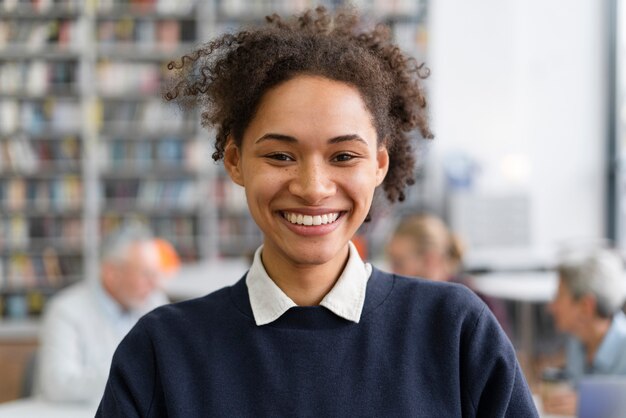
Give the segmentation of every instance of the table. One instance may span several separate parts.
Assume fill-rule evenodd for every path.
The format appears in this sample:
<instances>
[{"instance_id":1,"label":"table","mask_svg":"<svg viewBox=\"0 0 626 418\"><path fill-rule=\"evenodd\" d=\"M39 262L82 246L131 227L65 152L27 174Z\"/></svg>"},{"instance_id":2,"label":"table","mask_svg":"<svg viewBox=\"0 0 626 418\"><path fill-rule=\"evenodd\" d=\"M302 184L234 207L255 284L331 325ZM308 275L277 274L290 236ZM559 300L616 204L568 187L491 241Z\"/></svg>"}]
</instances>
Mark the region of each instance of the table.
<instances>
[{"instance_id":1,"label":"table","mask_svg":"<svg viewBox=\"0 0 626 418\"><path fill-rule=\"evenodd\" d=\"M238 281L249 268L250 262L244 259L229 259L227 260L220 259L216 260L207 260L192 264L187 264L183 265L178 273L165 284L165 292L172 301L180 301L202 296L215 291L223 287L232 285Z\"/></svg>"},{"instance_id":2,"label":"table","mask_svg":"<svg viewBox=\"0 0 626 418\"><path fill-rule=\"evenodd\" d=\"M93 418L97 409L98 404L80 404L58 403L51 402L36 398L25 398L1 404L0 405L0 418L30 418L34 417L57 418Z\"/></svg>"},{"instance_id":3,"label":"table","mask_svg":"<svg viewBox=\"0 0 626 418\"><path fill-rule=\"evenodd\" d=\"M524 302L529 302L534 303L551 301L558 287L558 276L556 271L548 271L532 272L516 271L514 272L498 272L474 276L472 279L472 284L476 290L487 295L503 299Z\"/></svg>"}]
</instances>

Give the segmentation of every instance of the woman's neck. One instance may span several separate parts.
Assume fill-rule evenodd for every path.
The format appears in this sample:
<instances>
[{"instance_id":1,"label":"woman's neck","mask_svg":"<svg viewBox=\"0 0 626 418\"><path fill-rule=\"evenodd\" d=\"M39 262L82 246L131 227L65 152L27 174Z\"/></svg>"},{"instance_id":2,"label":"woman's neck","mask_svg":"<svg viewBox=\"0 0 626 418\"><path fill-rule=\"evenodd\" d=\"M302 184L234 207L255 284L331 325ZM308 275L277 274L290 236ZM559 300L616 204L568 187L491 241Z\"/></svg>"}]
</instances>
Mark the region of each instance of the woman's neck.
<instances>
[{"instance_id":1,"label":"woman's neck","mask_svg":"<svg viewBox=\"0 0 626 418\"><path fill-rule=\"evenodd\" d=\"M342 255L335 257L327 262L322 264L311 264L303 265L291 263L283 258L277 257L276 260L273 256L270 262L266 257L264 252L260 255L265 269L269 276L283 292L299 306L317 306L333 287L343 271L347 263L349 256L349 248L346 244L345 250Z\"/></svg>"}]
</instances>

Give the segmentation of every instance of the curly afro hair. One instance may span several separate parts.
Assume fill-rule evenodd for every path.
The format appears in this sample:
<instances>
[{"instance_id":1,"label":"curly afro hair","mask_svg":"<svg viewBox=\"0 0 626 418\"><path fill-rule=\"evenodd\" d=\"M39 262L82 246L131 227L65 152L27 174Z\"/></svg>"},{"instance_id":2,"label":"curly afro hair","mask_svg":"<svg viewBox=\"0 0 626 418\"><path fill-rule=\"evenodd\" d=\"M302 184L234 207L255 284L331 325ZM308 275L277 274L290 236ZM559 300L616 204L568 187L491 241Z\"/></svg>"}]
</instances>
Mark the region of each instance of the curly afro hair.
<instances>
[{"instance_id":1,"label":"curly afro hair","mask_svg":"<svg viewBox=\"0 0 626 418\"><path fill-rule=\"evenodd\" d=\"M178 62L169 62L168 69L174 71L171 88L165 93L165 100L177 100L183 107L200 106L202 126L217 129L213 160L222 160L229 135L239 147L245 130L254 116L261 98L270 89L301 74L320 76L349 84L357 88L370 112L377 132L379 145L386 145L389 153L389 170L382 184L387 197L391 202L404 200L406 186L414 183L415 156L413 151L411 132L417 128L423 138L432 138L426 115L426 101L420 81L428 75L428 70L406 55L392 42L389 28L380 24L369 30L356 9L342 9L333 14L320 7L285 20L276 14L266 17L267 25L230 34L224 34L185 56Z\"/></svg>"}]
</instances>

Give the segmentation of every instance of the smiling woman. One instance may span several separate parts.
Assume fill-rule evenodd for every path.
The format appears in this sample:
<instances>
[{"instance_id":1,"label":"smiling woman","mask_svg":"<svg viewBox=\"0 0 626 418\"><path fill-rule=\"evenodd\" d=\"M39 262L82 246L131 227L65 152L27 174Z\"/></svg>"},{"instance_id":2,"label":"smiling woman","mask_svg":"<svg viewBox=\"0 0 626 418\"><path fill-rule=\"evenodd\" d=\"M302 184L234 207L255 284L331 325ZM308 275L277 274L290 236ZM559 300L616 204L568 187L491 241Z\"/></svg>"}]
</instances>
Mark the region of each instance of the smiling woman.
<instances>
[{"instance_id":1,"label":"smiling woman","mask_svg":"<svg viewBox=\"0 0 626 418\"><path fill-rule=\"evenodd\" d=\"M268 17L268 25L220 37L169 67L177 71L177 81L165 98L179 100L184 107L200 106L205 126L216 129L214 160L222 160L231 179L245 189L249 211L265 236L246 275L234 285L204 297L159 309L144 317L118 347L98 416L108 417L303 416L484 416L531 417L537 414L510 343L485 305L463 286L411 279L382 272L361 259L350 240L369 214L375 191L380 185L390 201L403 200L405 187L412 183L414 158L409 134L414 130L430 138L420 80L424 71L393 44L385 26L368 29L353 9L331 15L321 8L286 21L277 16Z\"/></svg>"},{"instance_id":2,"label":"smiling woman","mask_svg":"<svg viewBox=\"0 0 626 418\"><path fill-rule=\"evenodd\" d=\"M368 214L375 189L384 179L389 163L387 149L378 143L371 117L357 89L346 84L321 77L297 76L267 92L259 104L258 109L245 132L241 146L232 141L226 145L224 165L234 181L245 188L249 209L254 219L264 234L264 245L261 257L267 273L278 286L299 305L317 305L334 284L348 257L348 243Z\"/></svg>"}]
</instances>

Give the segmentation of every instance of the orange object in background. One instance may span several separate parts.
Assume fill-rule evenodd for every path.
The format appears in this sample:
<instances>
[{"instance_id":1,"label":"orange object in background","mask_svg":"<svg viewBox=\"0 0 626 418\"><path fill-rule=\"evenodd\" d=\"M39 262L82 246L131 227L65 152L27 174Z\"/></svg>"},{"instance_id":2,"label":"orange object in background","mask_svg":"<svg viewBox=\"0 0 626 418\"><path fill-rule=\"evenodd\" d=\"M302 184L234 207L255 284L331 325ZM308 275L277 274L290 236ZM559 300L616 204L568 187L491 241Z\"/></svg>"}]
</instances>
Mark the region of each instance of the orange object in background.
<instances>
[{"instance_id":1,"label":"orange object in background","mask_svg":"<svg viewBox=\"0 0 626 418\"><path fill-rule=\"evenodd\" d=\"M365 237L361 235L357 235L353 236L352 241L356 248L359 254L363 260L367 260L368 254L368 248L367 241Z\"/></svg>"},{"instance_id":2,"label":"orange object in background","mask_svg":"<svg viewBox=\"0 0 626 418\"><path fill-rule=\"evenodd\" d=\"M156 238L154 241L156 246L157 246L161 262L161 267L164 273L169 276L175 273L180 268L181 262L179 257L175 249L170 242L164 239L160 238Z\"/></svg>"}]
</instances>

